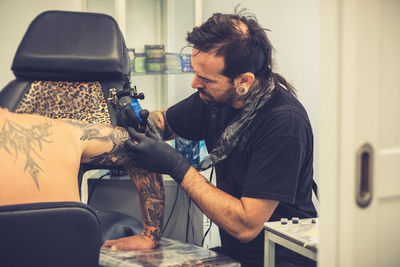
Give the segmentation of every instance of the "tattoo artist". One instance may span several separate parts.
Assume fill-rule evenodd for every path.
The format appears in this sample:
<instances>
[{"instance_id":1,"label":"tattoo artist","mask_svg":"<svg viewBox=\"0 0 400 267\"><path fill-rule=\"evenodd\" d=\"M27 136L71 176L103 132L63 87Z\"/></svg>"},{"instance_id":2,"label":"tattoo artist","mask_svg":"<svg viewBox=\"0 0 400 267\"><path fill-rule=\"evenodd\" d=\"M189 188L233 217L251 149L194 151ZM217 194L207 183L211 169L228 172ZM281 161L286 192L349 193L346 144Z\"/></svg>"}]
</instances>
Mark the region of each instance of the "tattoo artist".
<instances>
[{"instance_id":1,"label":"tattoo artist","mask_svg":"<svg viewBox=\"0 0 400 267\"><path fill-rule=\"evenodd\" d=\"M232 257L241 262L243 266L263 266L264 245L263 222L295 217L304 218L316 217L316 211L312 202L313 162L313 133L306 111L296 97L295 90L282 76L273 72L272 47L264 29L259 25L255 17L242 11L231 14L214 14L204 23L187 34L187 40L192 49L191 63L195 74L191 85L197 92L173 106L163 111L151 112L148 118L158 129L164 140L170 140L179 136L191 140L205 140L209 155L195 168L182 156L169 145L156 139L151 133L143 134L137 131L138 119L132 109L128 106L119 113L120 125L127 127L132 140L126 144L133 153L134 165L151 171L170 175L190 196L206 216L219 226L222 246L214 250ZM282 247L276 246L276 266L316 266L313 262ZM218 187L213 186L199 171L215 166Z\"/></svg>"}]
</instances>

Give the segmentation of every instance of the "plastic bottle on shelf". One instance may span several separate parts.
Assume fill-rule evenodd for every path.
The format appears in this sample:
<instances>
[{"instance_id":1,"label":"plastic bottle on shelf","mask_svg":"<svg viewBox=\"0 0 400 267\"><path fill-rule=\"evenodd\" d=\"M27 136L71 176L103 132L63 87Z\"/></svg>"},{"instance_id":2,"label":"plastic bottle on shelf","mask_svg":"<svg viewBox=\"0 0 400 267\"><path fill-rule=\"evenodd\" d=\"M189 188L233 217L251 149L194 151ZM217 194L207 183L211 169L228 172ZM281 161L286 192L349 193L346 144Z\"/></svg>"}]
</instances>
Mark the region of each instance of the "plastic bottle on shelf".
<instances>
[{"instance_id":1,"label":"plastic bottle on shelf","mask_svg":"<svg viewBox=\"0 0 400 267\"><path fill-rule=\"evenodd\" d=\"M138 73L142 73L146 72L146 54L145 54L143 49L137 48L136 50L135 48L134 66L134 71Z\"/></svg>"}]
</instances>

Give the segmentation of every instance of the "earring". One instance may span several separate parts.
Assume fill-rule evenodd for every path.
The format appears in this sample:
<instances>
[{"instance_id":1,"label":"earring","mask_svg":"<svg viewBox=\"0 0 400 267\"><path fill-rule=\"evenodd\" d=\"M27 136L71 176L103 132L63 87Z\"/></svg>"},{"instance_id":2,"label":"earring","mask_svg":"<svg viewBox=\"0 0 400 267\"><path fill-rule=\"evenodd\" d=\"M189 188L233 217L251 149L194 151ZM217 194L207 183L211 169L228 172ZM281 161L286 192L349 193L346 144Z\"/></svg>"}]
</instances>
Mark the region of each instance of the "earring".
<instances>
[{"instance_id":1,"label":"earring","mask_svg":"<svg viewBox=\"0 0 400 267\"><path fill-rule=\"evenodd\" d=\"M240 85L237 89L236 87L236 93L239 95L245 95L247 93L248 89L248 88L245 87L241 85L241 87Z\"/></svg>"}]
</instances>

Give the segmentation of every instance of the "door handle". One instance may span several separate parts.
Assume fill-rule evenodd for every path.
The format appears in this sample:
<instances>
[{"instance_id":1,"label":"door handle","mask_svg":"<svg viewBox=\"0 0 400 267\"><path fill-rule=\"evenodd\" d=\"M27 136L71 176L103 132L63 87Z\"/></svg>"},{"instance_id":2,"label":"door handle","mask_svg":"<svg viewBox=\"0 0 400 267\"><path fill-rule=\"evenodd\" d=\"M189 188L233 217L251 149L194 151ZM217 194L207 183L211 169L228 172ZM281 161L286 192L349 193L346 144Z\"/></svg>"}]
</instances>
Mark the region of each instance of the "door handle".
<instances>
[{"instance_id":1,"label":"door handle","mask_svg":"<svg viewBox=\"0 0 400 267\"><path fill-rule=\"evenodd\" d=\"M372 199L373 191L373 169L374 157L372 145L368 143L365 143L359 147L358 152L357 150L356 167L356 202L358 206L363 208L367 207L370 203Z\"/></svg>"}]
</instances>

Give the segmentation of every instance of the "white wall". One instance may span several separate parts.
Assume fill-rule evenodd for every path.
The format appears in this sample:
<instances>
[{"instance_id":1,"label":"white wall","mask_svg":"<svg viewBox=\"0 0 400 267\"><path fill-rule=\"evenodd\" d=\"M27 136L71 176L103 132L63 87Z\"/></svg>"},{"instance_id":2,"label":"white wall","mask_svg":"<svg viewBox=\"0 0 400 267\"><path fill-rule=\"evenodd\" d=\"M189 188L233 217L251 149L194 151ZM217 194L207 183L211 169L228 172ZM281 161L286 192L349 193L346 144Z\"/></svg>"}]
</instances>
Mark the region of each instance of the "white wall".
<instances>
[{"instance_id":1,"label":"white wall","mask_svg":"<svg viewBox=\"0 0 400 267\"><path fill-rule=\"evenodd\" d=\"M81 11L81 0L33 0L0 0L0 34L1 38L0 47L0 90L5 87L6 84L15 78L11 70L12 61L19 44L23 36L31 21L39 14L47 10L60 10Z\"/></svg>"}]
</instances>

